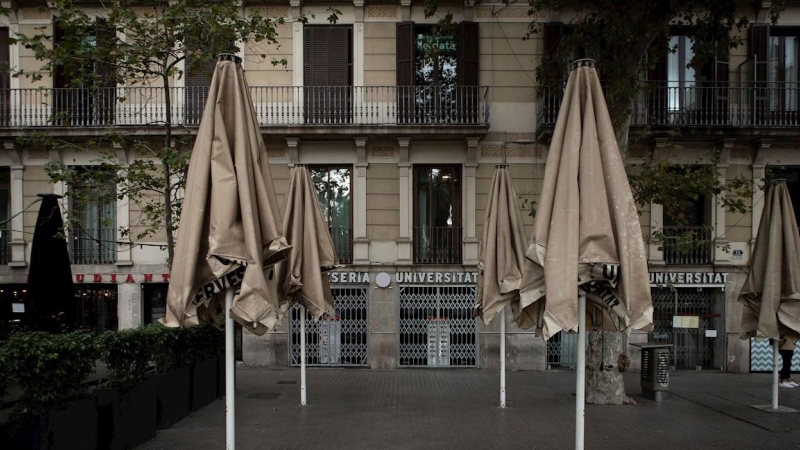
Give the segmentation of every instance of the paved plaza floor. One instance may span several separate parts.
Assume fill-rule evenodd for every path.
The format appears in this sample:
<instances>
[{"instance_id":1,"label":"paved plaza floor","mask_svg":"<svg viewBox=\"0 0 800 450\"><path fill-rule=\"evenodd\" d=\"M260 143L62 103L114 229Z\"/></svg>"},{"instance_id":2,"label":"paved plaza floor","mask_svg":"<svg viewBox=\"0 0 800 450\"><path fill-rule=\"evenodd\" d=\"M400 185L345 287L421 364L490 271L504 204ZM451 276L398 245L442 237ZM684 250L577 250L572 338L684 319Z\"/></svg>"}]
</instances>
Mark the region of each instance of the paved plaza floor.
<instances>
[{"instance_id":1,"label":"paved plaza floor","mask_svg":"<svg viewBox=\"0 0 800 450\"><path fill-rule=\"evenodd\" d=\"M299 369L293 368L278 369L237 367L237 450L281 449L574 449L575 400L575 371L563 370L507 373L508 408L499 409L498 372L485 370L383 370L315 368L308 369L308 406L299 406ZM750 405L769 403L771 374L735 374L675 371L671 373L670 398L662 403L641 398L638 373L626 374L626 388L639 404L631 406L591 406L586 407L586 449L800 449L800 414L779 414L760 411ZM138 449L147 450L220 450L225 448L225 402L222 398L177 423ZM780 390L780 405L800 409L800 388Z\"/></svg>"}]
</instances>

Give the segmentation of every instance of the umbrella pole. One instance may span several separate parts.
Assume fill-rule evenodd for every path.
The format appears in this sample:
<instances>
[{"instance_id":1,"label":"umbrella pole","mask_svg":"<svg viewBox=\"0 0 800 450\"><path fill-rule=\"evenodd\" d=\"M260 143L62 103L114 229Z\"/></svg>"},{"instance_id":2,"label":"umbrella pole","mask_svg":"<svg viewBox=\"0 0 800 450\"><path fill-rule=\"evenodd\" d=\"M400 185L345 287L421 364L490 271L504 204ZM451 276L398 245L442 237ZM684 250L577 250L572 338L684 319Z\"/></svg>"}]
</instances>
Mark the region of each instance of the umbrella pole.
<instances>
[{"instance_id":1,"label":"umbrella pole","mask_svg":"<svg viewBox=\"0 0 800 450\"><path fill-rule=\"evenodd\" d=\"M778 370L779 363L778 359L779 353L778 346L780 342L776 340L772 340L773 352L773 370L772 391L771 408L776 411L779 407L778 403L779 375L779 368Z\"/></svg>"},{"instance_id":2,"label":"umbrella pole","mask_svg":"<svg viewBox=\"0 0 800 450\"><path fill-rule=\"evenodd\" d=\"M306 388L306 336L305 331L306 311L304 306L300 304L300 341L301 383L301 405L307 405Z\"/></svg>"},{"instance_id":3,"label":"umbrella pole","mask_svg":"<svg viewBox=\"0 0 800 450\"><path fill-rule=\"evenodd\" d=\"M500 407L505 409L506 405L506 353L506 342L505 344L506 336L506 319L505 306L501 311L501 318L500 355Z\"/></svg>"},{"instance_id":4,"label":"umbrella pole","mask_svg":"<svg viewBox=\"0 0 800 450\"><path fill-rule=\"evenodd\" d=\"M235 288L228 288L225 292L225 351L226 415L226 450L235 450L235 374L234 351L234 323L230 311L232 307Z\"/></svg>"},{"instance_id":5,"label":"umbrella pole","mask_svg":"<svg viewBox=\"0 0 800 450\"><path fill-rule=\"evenodd\" d=\"M575 450L583 450L584 446L584 429L585 407L585 375L586 343L586 293L580 290L578 298L578 318L579 322L578 326L579 330L577 354L577 370L576 393L576 415Z\"/></svg>"}]
</instances>

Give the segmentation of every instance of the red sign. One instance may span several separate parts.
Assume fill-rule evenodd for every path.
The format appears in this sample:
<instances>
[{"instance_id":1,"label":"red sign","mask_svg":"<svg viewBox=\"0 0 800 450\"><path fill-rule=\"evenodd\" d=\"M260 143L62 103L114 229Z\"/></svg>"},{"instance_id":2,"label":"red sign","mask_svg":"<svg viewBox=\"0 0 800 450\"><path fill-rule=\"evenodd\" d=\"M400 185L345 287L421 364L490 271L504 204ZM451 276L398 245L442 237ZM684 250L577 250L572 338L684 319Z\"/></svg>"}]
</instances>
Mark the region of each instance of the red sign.
<instances>
[{"instance_id":1,"label":"red sign","mask_svg":"<svg viewBox=\"0 0 800 450\"><path fill-rule=\"evenodd\" d=\"M125 277L124 282L127 283L136 283L139 277L139 281L145 283L149 283L153 282L153 274L92 274L91 277L92 281L96 283L101 283L105 281L112 283L118 283L117 279L118 275ZM80 283L84 283L86 280L86 274L75 274L75 282ZM167 273L161 275L163 282L169 282L169 274Z\"/></svg>"}]
</instances>

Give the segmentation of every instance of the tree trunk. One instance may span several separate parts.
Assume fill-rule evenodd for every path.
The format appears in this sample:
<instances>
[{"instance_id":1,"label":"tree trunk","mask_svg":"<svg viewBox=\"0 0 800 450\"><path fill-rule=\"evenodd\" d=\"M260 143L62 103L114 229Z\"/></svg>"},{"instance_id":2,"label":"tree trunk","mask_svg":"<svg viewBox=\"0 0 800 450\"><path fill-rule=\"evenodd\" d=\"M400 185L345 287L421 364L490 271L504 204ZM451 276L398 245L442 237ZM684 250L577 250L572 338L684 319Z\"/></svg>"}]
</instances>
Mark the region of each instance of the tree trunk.
<instances>
[{"instance_id":1,"label":"tree trunk","mask_svg":"<svg viewBox=\"0 0 800 450\"><path fill-rule=\"evenodd\" d=\"M611 405L636 404L636 402L626 394L623 377L623 373L628 367L629 359L624 347L626 340L622 332L614 331L589 331L586 362L586 404Z\"/></svg>"},{"instance_id":2,"label":"tree trunk","mask_svg":"<svg viewBox=\"0 0 800 450\"><path fill-rule=\"evenodd\" d=\"M168 258L167 262L170 269L173 261L174 253L174 244L172 209L172 199L171 194L172 190L171 181L171 169L169 163L162 159L164 174L164 199L165 215L164 220L166 231ZM165 134L165 151L170 153L172 144L172 118L169 76L166 72L162 75L166 113Z\"/></svg>"}]
</instances>

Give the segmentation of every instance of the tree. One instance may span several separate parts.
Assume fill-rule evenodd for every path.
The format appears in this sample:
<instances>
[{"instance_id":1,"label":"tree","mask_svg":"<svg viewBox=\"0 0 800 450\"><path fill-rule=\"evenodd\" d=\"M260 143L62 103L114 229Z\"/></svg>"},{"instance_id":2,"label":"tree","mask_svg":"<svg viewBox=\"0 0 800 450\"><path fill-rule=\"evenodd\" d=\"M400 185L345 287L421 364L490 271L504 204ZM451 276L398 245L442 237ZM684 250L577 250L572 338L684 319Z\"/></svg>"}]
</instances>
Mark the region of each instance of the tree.
<instances>
[{"instance_id":1,"label":"tree","mask_svg":"<svg viewBox=\"0 0 800 450\"><path fill-rule=\"evenodd\" d=\"M15 36L14 41L28 49L43 63L42 70L65 81L66 89L53 95L54 123L81 124L87 119L76 117L73 104L76 98L90 106L93 125L99 122L109 127L105 136L85 142L67 141L42 133L29 134L21 141L51 149L65 148L96 152L100 159L95 171L77 171L60 162L50 162L46 168L52 180L67 182L74 203L102 197L107 201L126 199L140 206L143 217L139 218L137 239L164 231L169 265L171 265L187 167L191 151L191 137L171 113L162 114L163 121L149 124L164 127L163 140L142 138L114 127L113 111L104 113L103 108L134 101L125 96L124 89L116 89L117 84L128 86L149 86L154 98L163 103L165 111L172 112L175 101L172 85L174 80L191 73L209 72L216 54L235 53L238 45L257 43L278 45L276 28L285 19L264 17L256 10L243 18L241 3L235 0L161 0L146 2L147 7L134 7L143 3L132 0L119 0L108 3L95 14L91 14L71 0L55 0L56 30L40 26L35 33ZM110 145L132 150L133 154L150 158L124 161ZM27 76L34 80L42 79L40 74L18 72L16 76ZM97 189L100 184L118 189ZM131 234L131 229L122 229L123 234ZM59 101L65 93L70 98ZM286 63L273 60L273 64Z\"/></svg>"}]
</instances>

